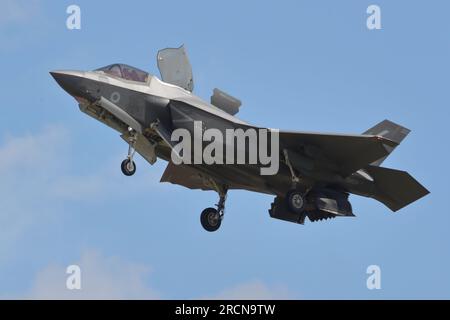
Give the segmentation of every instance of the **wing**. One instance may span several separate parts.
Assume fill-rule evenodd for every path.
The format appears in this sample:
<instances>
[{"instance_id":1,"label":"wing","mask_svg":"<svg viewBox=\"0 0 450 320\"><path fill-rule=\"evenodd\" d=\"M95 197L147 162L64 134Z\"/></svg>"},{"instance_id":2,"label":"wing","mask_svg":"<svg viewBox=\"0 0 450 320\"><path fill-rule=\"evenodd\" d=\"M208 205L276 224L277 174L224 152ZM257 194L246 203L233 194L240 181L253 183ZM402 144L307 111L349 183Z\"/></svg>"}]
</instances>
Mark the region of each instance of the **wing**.
<instances>
[{"instance_id":1,"label":"wing","mask_svg":"<svg viewBox=\"0 0 450 320\"><path fill-rule=\"evenodd\" d=\"M384 120L373 127L369 129L362 134L371 135L377 135L382 136L398 143L399 145L411 131L408 129L389 120ZM372 165L378 166L382 164L387 157L387 156L380 159L373 163ZM390 148L390 154L395 148Z\"/></svg>"},{"instance_id":2,"label":"wing","mask_svg":"<svg viewBox=\"0 0 450 320\"><path fill-rule=\"evenodd\" d=\"M334 134L299 132L280 131L280 148L289 150L305 156L321 166L326 168L330 168L344 177L360 169L389 154L389 150L399 144L382 136L368 135L356 135Z\"/></svg>"}]
</instances>

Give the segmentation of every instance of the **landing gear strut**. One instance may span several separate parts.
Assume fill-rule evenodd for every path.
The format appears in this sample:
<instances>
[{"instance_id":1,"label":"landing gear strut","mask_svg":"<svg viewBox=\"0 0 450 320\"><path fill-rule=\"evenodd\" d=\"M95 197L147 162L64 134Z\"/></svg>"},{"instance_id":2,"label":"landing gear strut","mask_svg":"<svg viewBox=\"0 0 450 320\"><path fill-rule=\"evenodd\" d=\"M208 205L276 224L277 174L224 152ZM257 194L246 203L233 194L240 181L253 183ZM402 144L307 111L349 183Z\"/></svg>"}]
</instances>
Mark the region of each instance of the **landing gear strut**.
<instances>
[{"instance_id":1,"label":"landing gear strut","mask_svg":"<svg viewBox=\"0 0 450 320\"><path fill-rule=\"evenodd\" d=\"M129 145L127 158L121 163L121 170L123 174L127 176L131 176L135 174L136 170L136 165L134 161L133 160L134 155L136 151L135 149L135 145L137 140L137 134L135 130L131 128L128 128L129 137L128 138L128 143Z\"/></svg>"},{"instance_id":2,"label":"landing gear strut","mask_svg":"<svg viewBox=\"0 0 450 320\"><path fill-rule=\"evenodd\" d=\"M292 186L292 190L288 191L285 198L286 198L287 205L291 212L298 214L304 214L305 208L305 203L306 205L305 198L306 192L301 192L303 191L299 189L298 185L300 181L299 177L297 176L291 163L289 157L288 151L284 148L283 153L285 160L285 162L289 169L291 174Z\"/></svg>"},{"instance_id":3,"label":"landing gear strut","mask_svg":"<svg viewBox=\"0 0 450 320\"><path fill-rule=\"evenodd\" d=\"M218 230L224 217L225 205L226 198L227 194L227 190L224 186L223 188L219 188L218 192L220 197L217 205L217 209L213 208L207 208L203 210L200 217L200 221L204 229L209 232L213 232Z\"/></svg>"}]
</instances>

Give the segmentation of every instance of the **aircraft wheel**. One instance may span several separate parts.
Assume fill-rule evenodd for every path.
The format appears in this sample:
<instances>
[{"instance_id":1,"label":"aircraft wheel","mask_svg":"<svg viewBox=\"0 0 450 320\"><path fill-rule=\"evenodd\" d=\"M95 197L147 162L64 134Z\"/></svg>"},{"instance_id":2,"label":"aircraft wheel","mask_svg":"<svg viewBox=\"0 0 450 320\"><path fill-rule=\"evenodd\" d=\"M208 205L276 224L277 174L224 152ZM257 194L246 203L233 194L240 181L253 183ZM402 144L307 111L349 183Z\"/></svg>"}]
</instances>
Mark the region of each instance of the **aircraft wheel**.
<instances>
[{"instance_id":1,"label":"aircraft wheel","mask_svg":"<svg viewBox=\"0 0 450 320\"><path fill-rule=\"evenodd\" d=\"M287 193L286 198L287 204L290 210L295 213L299 214L303 212L304 211L305 203L305 199L302 192L298 190L292 190Z\"/></svg>"},{"instance_id":2,"label":"aircraft wheel","mask_svg":"<svg viewBox=\"0 0 450 320\"><path fill-rule=\"evenodd\" d=\"M222 219L220 213L214 208L206 208L206 209L202 211L200 218L201 223L204 229L209 232L213 232L219 229L221 222Z\"/></svg>"},{"instance_id":3,"label":"aircraft wheel","mask_svg":"<svg viewBox=\"0 0 450 320\"><path fill-rule=\"evenodd\" d=\"M127 176L131 176L135 174L136 170L136 165L133 161L129 159L125 159L121 164L121 170L123 174Z\"/></svg>"}]
</instances>

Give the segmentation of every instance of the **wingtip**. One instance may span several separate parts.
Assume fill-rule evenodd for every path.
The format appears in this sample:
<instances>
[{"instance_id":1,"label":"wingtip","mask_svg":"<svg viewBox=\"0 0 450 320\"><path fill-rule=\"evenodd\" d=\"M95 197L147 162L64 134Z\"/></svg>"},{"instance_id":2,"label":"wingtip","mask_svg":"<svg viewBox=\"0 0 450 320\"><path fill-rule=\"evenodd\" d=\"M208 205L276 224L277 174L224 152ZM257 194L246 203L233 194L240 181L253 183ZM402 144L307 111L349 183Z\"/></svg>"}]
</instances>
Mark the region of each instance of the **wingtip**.
<instances>
[{"instance_id":1,"label":"wingtip","mask_svg":"<svg viewBox=\"0 0 450 320\"><path fill-rule=\"evenodd\" d=\"M400 143L385 137L378 135L374 135L376 136L373 136L375 140L382 142L384 144L388 145L392 147L395 147L399 145Z\"/></svg>"}]
</instances>

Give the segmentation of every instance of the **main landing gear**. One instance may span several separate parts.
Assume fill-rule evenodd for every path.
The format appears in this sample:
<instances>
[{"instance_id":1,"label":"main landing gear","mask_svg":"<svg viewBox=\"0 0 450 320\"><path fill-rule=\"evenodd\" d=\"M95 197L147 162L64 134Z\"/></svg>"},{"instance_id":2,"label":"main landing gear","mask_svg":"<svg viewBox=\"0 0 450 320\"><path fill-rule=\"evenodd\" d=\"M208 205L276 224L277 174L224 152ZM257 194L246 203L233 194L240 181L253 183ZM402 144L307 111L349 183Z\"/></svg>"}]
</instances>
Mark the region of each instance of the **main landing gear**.
<instances>
[{"instance_id":1,"label":"main landing gear","mask_svg":"<svg viewBox=\"0 0 450 320\"><path fill-rule=\"evenodd\" d=\"M291 174L292 186L292 190L288 191L285 197L287 205L290 211L296 214L301 215L305 215L305 207L306 203L305 196L307 192L304 192L297 187L300 181L299 177L297 176L291 163L289 159L288 151L284 148L283 153L285 160L285 162L289 169Z\"/></svg>"},{"instance_id":2,"label":"main landing gear","mask_svg":"<svg viewBox=\"0 0 450 320\"><path fill-rule=\"evenodd\" d=\"M221 188L218 192L220 197L217 205L217 209L213 208L207 208L203 210L200 217L200 221L204 229L209 232L213 232L218 230L224 217L225 205L226 198L227 194L227 188Z\"/></svg>"},{"instance_id":3,"label":"main landing gear","mask_svg":"<svg viewBox=\"0 0 450 320\"><path fill-rule=\"evenodd\" d=\"M288 207L290 211L297 214L301 214L304 212L305 208L305 199L304 194L301 190L295 189L289 191L286 195L286 199Z\"/></svg>"},{"instance_id":4,"label":"main landing gear","mask_svg":"<svg viewBox=\"0 0 450 320\"><path fill-rule=\"evenodd\" d=\"M123 174L127 176L131 176L135 174L136 170L136 165L134 161L133 160L134 155L136 151L135 149L135 145L137 140L137 134L135 130L131 128L128 128L129 137L128 139L128 143L129 145L127 158L121 163L121 170Z\"/></svg>"}]
</instances>

